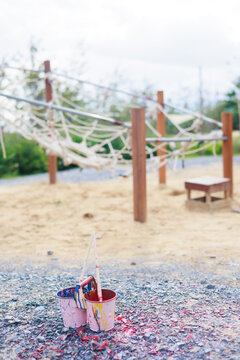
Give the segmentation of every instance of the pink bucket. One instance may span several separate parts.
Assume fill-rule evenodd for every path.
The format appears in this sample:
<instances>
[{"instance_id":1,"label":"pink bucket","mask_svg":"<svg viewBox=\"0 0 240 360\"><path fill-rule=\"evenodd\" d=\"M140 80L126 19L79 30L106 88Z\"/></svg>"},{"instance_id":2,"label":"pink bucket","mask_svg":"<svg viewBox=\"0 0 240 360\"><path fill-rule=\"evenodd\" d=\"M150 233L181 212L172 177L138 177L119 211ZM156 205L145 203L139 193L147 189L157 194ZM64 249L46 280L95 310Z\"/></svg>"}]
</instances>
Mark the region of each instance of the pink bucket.
<instances>
[{"instance_id":1,"label":"pink bucket","mask_svg":"<svg viewBox=\"0 0 240 360\"><path fill-rule=\"evenodd\" d=\"M59 300L60 308L63 320L64 326L67 327L75 328L86 325L87 321L87 318L86 311L87 310L78 308L75 301L73 297L74 293L75 287L74 287L62 290L57 293L57 296Z\"/></svg>"},{"instance_id":2,"label":"pink bucket","mask_svg":"<svg viewBox=\"0 0 240 360\"><path fill-rule=\"evenodd\" d=\"M87 309L87 320L89 324L90 329L95 332L100 331L106 331L111 330L114 326L115 304L117 295L114 291L106 289L102 289L103 302L98 301L97 291L84 295L86 301Z\"/></svg>"}]
</instances>

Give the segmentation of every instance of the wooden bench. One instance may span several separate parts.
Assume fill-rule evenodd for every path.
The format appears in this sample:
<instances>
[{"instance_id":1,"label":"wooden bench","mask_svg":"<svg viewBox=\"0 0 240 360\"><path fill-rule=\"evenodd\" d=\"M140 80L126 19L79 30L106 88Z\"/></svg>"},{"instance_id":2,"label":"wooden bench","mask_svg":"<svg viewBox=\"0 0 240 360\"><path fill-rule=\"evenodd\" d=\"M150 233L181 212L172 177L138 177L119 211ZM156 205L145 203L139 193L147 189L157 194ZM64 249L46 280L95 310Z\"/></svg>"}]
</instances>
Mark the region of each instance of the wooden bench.
<instances>
[{"instance_id":1,"label":"wooden bench","mask_svg":"<svg viewBox=\"0 0 240 360\"><path fill-rule=\"evenodd\" d=\"M230 199L231 189L231 180L227 178L221 178L209 176L203 176L203 177L188 179L185 183L185 188L187 191L187 195L186 206L190 209L203 209L208 210L226 207L230 207L231 203L231 197ZM205 193L205 196L200 197L192 199L191 196L191 191L193 190L201 191ZM220 191L224 192L224 197L220 198L212 195L212 194L218 192L222 192Z\"/></svg>"}]
</instances>

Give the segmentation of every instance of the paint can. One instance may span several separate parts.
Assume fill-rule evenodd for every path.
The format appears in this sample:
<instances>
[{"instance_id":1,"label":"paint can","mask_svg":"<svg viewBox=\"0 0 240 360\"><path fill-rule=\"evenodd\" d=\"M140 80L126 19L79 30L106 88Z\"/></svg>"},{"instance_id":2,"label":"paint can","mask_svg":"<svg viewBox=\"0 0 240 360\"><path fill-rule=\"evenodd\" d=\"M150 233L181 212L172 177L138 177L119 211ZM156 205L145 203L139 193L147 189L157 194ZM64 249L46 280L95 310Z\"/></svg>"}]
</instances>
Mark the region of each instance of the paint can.
<instances>
[{"instance_id":1,"label":"paint can","mask_svg":"<svg viewBox=\"0 0 240 360\"><path fill-rule=\"evenodd\" d=\"M63 322L65 327L75 328L86 325L87 321L87 316L86 311L87 310L78 308L74 299L74 295L75 287L65 289L61 290L57 293L57 296L59 300L60 308L63 320Z\"/></svg>"},{"instance_id":2,"label":"paint can","mask_svg":"<svg viewBox=\"0 0 240 360\"><path fill-rule=\"evenodd\" d=\"M115 305L116 301L116 294L114 291L107 289L102 289L102 295L103 299L102 302L98 301L97 291L93 292L89 294L84 294L86 302L87 312L87 321L91 330L96 332L101 331L106 331L111 330L114 326Z\"/></svg>"}]
</instances>

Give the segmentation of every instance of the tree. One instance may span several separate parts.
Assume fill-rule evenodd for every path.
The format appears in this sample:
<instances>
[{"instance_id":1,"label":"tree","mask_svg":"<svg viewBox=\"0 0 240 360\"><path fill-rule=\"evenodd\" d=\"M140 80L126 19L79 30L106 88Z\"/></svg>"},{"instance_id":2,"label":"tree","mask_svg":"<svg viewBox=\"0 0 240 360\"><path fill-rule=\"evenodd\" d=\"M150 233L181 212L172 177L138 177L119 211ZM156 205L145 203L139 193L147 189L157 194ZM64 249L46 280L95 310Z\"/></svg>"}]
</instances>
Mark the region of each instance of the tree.
<instances>
[{"instance_id":1,"label":"tree","mask_svg":"<svg viewBox=\"0 0 240 360\"><path fill-rule=\"evenodd\" d=\"M220 121L221 119L221 113L224 112L232 112L233 114L233 129L235 130L240 129L239 123L239 119L240 97L240 78L239 78L234 82L233 87L233 89L229 92L225 94L225 99L222 100L217 102L214 106L210 106L205 109L205 114L210 117Z\"/></svg>"}]
</instances>

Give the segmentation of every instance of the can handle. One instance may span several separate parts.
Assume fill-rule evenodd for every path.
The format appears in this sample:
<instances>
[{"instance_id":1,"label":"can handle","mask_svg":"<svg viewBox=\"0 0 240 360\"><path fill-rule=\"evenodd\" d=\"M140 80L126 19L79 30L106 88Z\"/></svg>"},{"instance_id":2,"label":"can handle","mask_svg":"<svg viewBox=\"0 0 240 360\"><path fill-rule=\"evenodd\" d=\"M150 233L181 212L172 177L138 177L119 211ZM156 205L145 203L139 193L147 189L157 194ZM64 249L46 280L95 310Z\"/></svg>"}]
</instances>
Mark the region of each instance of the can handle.
<instances>
[{"instance_id":1,"label":"can handle","mask_svg":"<svg viewBox=\"0 0 240 360\"><path fill-rule=\"evenodd\" d=\"M79 283L79 287L83 287L85 286L92 281L93 281L93 282L95 286L97 291L97 284L95 279L94 276L90 275L92 276L90 276L86 279Z\"/></svg>"},{"instance_id":2,"label":"can handle","mask_svg":"<svg viewBox=\"0 0 240 360\"><path fill-rule=\"evenodd\" d=\"M96 290L96 295L97 293L97 284L95 279L93 276L89 276L88 278L82 281L77 285L76 285L74 293L74 299L76 303L77 307L82 308L86 308L85 301L85 299L83 295L83 287L87 285L91 282L93 282L94 285Z\"/></svg>"}]
</instances>

